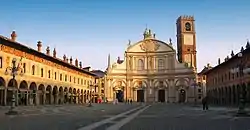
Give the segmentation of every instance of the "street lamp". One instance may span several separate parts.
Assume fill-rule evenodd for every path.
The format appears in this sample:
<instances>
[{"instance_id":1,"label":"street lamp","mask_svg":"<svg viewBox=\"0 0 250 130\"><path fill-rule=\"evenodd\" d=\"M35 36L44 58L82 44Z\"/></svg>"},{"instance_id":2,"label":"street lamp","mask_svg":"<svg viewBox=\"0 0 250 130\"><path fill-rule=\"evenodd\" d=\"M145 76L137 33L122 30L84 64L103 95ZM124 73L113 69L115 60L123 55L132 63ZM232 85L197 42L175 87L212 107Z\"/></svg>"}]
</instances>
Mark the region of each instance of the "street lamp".
<instances>
[{"instance_id":1,"label":"street lamp","mask_svg":"<svg viewBox=\"0 0 250 130\"><path fill-rule=\"evenodd\" d=\"M92 107L92 87L93 85L91 81L90 82L89 86L90 84L90 100L88 106L88 107Z\"/></svg>"},{"instance_id":2,"label":"street lamp","mask_svg":"<svg viewBox=\"0 0 250 130\"><path fill-rule=\"evenodd\" d=\"M239 100L240 102L238 110L237 115L244 116L244 115L248 115L247 111L245 111L246 101L246 94L247 92L246 87L243 87L243 80L244 74L246 74L250 72L250 68L244 68L244 65L247 63L244 63L248 61L246 60L247 61L243 61L243 55L240 51L237 56L240 58L240 64L238 65L239 66L230 70L232 74L233 73L237 73L239 72L241 89L240 94L240 100Z\"/></svg>"},{"instance_id":3,"label":"street lamp","mask_svg":"<svg viewBox=\"0 0 250 130\"><path fill-rule=\"evenodd\" d=\"M15 91L16 87L15 89L16 84L15 83L17 82L14 82L15 80L16 75L18 75L18 71L22 69L19 65L17 67L16 65L17 59L15 58L13 58L12 62L12 66L7 67L5 73L7 75L11 74L10 75L12 76L13 83L12 84L13 89L12 92L11 106L8 112L4 114L9 115L17 115L18 113L18 112L14 110L16 101L15 94L14 95ZM24 74L23 73L23 71L20 71L20 75ZM22 59L21 57L20 61L20 63Z\"/></svg>"}]
</instances>

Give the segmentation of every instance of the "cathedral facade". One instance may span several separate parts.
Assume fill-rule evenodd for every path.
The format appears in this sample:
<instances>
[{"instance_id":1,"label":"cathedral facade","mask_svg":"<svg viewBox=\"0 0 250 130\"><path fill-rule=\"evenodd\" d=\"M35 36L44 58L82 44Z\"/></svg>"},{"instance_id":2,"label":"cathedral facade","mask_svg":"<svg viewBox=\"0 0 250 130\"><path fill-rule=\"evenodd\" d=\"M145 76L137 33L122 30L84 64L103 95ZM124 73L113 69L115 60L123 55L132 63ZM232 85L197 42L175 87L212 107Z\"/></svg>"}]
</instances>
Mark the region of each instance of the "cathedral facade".
<instances>
[{"instance_id":1,"label":"cathedral facade","mask_svg":"<svg viewBox=\"0 0 250 130\"><path fill-rule=\"evenodd\" d=\"M141 41L134 43L129 43L124 55L124 60L120 60L119 56L115 63L110 63L110 54L109 56L106 81L105 84L105 95L109 102L116 99L121 102L124 101L131 100L139 102L194 102L197 93L194 85L196 81L196 44L195 37L194 18L191 16L182 16L177 19L177 51L173 48L171 38L168 43L157 39L150 29L146 29L143 34L143 38Z\"/></svg>"}]
</instances>

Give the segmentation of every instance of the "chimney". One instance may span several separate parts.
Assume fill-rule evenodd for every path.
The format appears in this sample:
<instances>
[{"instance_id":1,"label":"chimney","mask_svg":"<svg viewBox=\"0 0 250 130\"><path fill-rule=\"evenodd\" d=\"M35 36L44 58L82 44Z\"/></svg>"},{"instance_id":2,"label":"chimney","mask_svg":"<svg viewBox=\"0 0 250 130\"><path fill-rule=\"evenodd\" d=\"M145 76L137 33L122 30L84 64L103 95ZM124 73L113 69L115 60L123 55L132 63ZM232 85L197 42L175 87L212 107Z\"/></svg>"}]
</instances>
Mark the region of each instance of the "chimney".
<instances>
[{"instance_id":1,"label":"chimney","mask_svg":"<svg viewBox=\"0 0 250 130\"><path fill-rule=\"evenodd\" d=\"M76 58L75 62L75 66L78 67L78 60Z\"/></svg>"},{"instance_id":2,"label":"chimney","mask_svg":"<svg viewBox=\"0 0 250 130\"><path fill-rule=\"evenodd\" d=\"M72 55L70 59L70 64L72 64L73 58L72 60Z\"/></svg>"},{"instance_id":3,"label":"chimney","mask_svg":"<svg viewBox=\"0 0 250 130\"><path fill-rule=\"evenodd\" d=\"M11 36L11 40L16 41L16 39L17 35L15 31L12 31Z\"/></svg>"},{"instance_id":4,"label":"chimney","mask_svg":"<svg viewBox=\"0 0 250 130\"><path fill-rule=\"evenodd\" d=\"M39 41L37 43L37 48L40 53L42 50L42 43L43 42Z\"/></svg>"},{"instance_id":5,"label":"chimney","mask_svg":"<svg viewBox=\"0 0 250 130\"><path fill-rule=\"evenodd\" d=\"M66 62L66 58L67 58L65 54L64 53L63 60L64 61Z\"/></svg>"},{"instance_id":6,"label":"chimney","mask_svg":"<svg viewBox=\"0 0 250 130\"><path fill-rule=\"evenodd\" d=\"M50 49L48 45L46 49L46 54L49 55L50 55Z\"/></svg>"},{"instance_id":7,"label":"chimney","mask_svg":"<svg viewBox=\"0 0 250 130\"><path fill-rule=\"evenodd\" d=\"M53 53L53 57L56 58L56 49L54 47Z\"/></svg>"},{"instance_id":8,"label":"chimney","mask_svg":"<svg viewBox=\"0 0 250 130\"><path fill-rule=\"evenodd\" d=\"M79 66L82 70L82 62L79 62Z\"/></svg>"}]
</instances>

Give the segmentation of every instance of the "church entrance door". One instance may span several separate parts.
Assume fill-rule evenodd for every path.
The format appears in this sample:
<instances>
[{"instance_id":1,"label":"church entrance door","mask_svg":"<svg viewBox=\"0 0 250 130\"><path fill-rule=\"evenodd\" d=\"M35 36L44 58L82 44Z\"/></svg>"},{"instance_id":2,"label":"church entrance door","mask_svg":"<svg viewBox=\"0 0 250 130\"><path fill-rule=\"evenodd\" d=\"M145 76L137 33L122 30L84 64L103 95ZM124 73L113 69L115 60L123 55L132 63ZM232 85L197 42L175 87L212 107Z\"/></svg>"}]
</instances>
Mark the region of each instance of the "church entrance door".
<instances>
[{"instance_id":1,"label":"church entrance door","mask_svg":"<svg viewBox=\"0 0 250 130\"><path fill-rule=\"evenodd\" d=\"M118 101L119 102L123 102L124 100L124 92L121 90L117 90L116 93L116 98Z\"/></svg>"},{"instance_id":2,"label":"church entrance door","mask_svg":"<svg viewBox=\"0 0 250 130\"><path fill-rule=\"evenodd\" d=\"M179 101L180 103L184 103L186 99L186 94L185 90L181 89L179 93Z\"/></svg>"},{"instance_id":3,"label":"church entrance door","mask_svg":"<svg viewBox=\"0 0 250 130\"><path fill-rule=\"evenodd\" d=\"M137 102L144 102L144 90L137 90Z\"/></svg>"},{"instance_id":4,"label":"church entrance door","mask_svg":"<svg viewBox=\"0 0 250 130\"><path fill-rule=\"evenodd\" d=\"M158 102L165 102L165 90L158 90Z\"/></svg>"}]
</instances>

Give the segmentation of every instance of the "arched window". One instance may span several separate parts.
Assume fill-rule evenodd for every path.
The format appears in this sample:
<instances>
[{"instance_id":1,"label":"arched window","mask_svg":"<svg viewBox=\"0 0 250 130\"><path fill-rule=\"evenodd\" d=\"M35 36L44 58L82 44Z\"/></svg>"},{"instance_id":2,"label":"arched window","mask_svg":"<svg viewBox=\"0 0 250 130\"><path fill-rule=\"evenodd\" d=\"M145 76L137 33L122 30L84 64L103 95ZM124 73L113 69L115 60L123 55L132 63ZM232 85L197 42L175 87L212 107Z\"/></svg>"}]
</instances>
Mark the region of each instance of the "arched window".
<instances>
[{"instance_id":1,"label":"arched window","mask_svg":"<svg viewBox=\"0 0 250 130\"><path fill-rule=\"evenodd\" d=\"M158 69L161 70L165 68L164 64L164 60L163 59L159 59L158 62Z\"/></svg>"},{"instance_id":2,"label":"arched window","mask_svg":"<svg viewBox=\"0 0 250 130\"><path fill-rule=\"evenodd\" d=\"M137 70L144 70L144 62L141 58L140 60L139 58L137 66Z\"/></svg>"},{"instance_id":3,"label":"arched window","mask_svg":"<svg viewBox=\"0 0 250 130\"><path fill-rule=\"evenodd\" d=\"M67 75L65 75L65 81L67 81Z\"/></svg>"},{"instance_id":4,"label":"arched window","mask_svg":"<svg viewBox=\"0 0 250 130\"><path fill-rule=\"evenodd\" d=\"M33 65L32 68L32 75L35 75L35 65Z\"/></svg>"}]
</instances>

